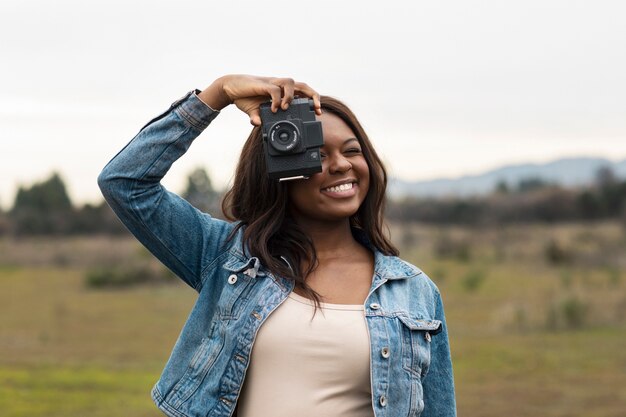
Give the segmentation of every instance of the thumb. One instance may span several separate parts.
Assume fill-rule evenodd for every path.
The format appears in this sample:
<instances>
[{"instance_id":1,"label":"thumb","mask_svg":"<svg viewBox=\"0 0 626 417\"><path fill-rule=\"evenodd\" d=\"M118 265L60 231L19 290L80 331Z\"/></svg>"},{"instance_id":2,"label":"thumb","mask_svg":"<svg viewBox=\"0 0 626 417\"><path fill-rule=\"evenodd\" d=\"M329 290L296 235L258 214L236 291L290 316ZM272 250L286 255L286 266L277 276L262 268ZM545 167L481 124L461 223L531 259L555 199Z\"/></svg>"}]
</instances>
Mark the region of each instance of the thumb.
<instances>
[{"instance_id":1,"label":"thumb","mask_svg":"<svg viewBox=\"0 0 626 417\"><path fill-rule=\"evenodd\" d=\"M250 111L249 115L250 119L250 123L255 126L261 126L261 122L260 113L258 109L254 109Z\"/></svg>"}]
</instances>

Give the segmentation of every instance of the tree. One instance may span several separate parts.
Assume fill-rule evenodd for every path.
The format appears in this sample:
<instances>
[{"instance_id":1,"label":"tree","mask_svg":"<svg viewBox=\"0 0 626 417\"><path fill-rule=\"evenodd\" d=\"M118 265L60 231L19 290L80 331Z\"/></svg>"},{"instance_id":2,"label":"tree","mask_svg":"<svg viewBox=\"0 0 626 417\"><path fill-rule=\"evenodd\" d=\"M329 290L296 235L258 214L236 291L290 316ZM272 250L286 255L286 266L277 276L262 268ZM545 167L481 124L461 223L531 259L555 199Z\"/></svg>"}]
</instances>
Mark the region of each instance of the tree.
<instances>
[{"instance_id":1,"label":"tree","mask_svg":"<svg viewBox=\"0 0 626 417\"><path fill-rule=\"evenodd\" d=\"M600 200L605 214L610 217L619 217L625 204L626 196L626 182L622 183L619 182L613 170L610 167L606 166L597 170L595 180Z\"/></svg>"},{"instance_id":2,"label":"tree","mask_svg":"<svg viewBox=\"0 0 626 417\"><path fill-rule=\"evenodd\" d=\"M98 205L86 204L77 210L73 219L72 226L72 232L78 234L101 234L116 235L127 234L128 232L121 222L113 212L106 202L103 202Z\"/></svg>"},{"instance_id":3,"label":"tree","mask_svg":"<svg viewBox=\"0 0 626 417\"><path fill-rule=\"evenodd\" d=\"M585 220L589 220L596 219L603 217L605 213L604 214L603 205L601 199L595 193L590 190L585 190L578 195L577 202L578 209L582 218Z\"/></svg>"},{"instance_id":4,"label":"tree","mask_svg":"<svg viewBox=\"0 0 626 417\"><path fill-rule=\"evenodd\" d=\"M218 204L218 194L213 188L212 183L208 174L204 168L198 167L193 170L188 176L186 189L183 193L183 197L195 207L204 212L214 212Z\"/></svg>"},{"instance_id":5,"label":"tree","mask_svg":"<svg viewBox=\"0 0 626 417\"><path fill-rule=\"evenodd\" d=\"M518 184L517 188L519 192L523 193L545 188L551 186L551 184L545 180L541 178L536 178L530 177L532 178L521 179Z\"/></svg>"},{"instance_id":6,"label":"tree","mask_svg":"<svg viewBox=\"0 0 626 417\"><path fill-rule=\"evenodd\" d=\"M7 233L10 229L10 223L6 214L0 208L0 236L1 236Z\"/></svg>"},{"instance_id":7,"label":"tree","mask_svg":"<svg viewBox=\"0 0 626 417\"><path fill-rule=\"evenodd\" d=\"M612 168L608 166L604 166L600 168L595 172L595 182L598 188L605 188L614 186L618 182L614 172Z\"/></svg>"},{"instance_id":8,"label":"tree","mask_svg":"<svg viewBox=\"0 0 626 417\"><path fill-rule=\"evenodd\" d=\"M19 187L15 201L13 210L34 209L42 211L49 210L57 211L58 210L66 210L71 209L72 205L69 197L66 191L65 185L58 173L53 173L49 179L43 182L35 184L30 188Z\"/></svg>"},{"instance_id":9,"label":"tree","mask_svg":"<svg viewBox=\"0 0 626 417\"><path fill-rule=\"evenodd\" d=\"M10 212L10 217L15 233L20 234L59 234L68 232L71 228L73 210L71 201L67 193L65 185L59 174L53 173L48 180L33 185L29 188L20 186L17 193L13 207Z\"/></svg>"},{"instance_id":10,"label":"tree","mask_svg":"<svg viewBox=\"0 0 626 417\"><path fill-rule=\"evenodd\" d=\"M495 188L495 193L500 194L508 194L510 191L508 184L505 180L499 180Z\"/></svg>"}]
</instances>

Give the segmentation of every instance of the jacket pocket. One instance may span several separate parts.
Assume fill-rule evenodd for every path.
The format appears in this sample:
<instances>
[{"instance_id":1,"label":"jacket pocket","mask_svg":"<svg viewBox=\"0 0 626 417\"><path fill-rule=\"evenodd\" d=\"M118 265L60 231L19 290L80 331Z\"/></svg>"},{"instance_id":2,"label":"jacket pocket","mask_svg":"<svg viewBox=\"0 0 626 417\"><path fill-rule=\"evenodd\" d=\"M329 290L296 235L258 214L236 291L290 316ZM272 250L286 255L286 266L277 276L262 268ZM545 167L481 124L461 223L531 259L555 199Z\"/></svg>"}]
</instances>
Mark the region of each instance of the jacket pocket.
<instances>
[{"instance_id":1,"label":"jacket pocket","mask_svg":"<svg viewBox=\"0 0 626 417\"><path fill-rule=\"evenodd\" d=\"M221 319L230 320L237 320L250 302L251 291L256 282L257 278L252 278L242 273L232 273L226 278L227 282L219 300L218 309Z\"/></svg>"},{"instance_id":2,"label":"jacket pocket","mask_svg":"<svg viewBox=\"0 0 626 417\"><path fill-rule=\"evenodd\" d=\"M402 342L402 365L404 369L413 375L422 378L427 374L430 363L431 337L439 332L441 327L441 322L437 320L431 320L417 319L406 316L397 316L401 324Z\"/></svg>"}]
</instances>

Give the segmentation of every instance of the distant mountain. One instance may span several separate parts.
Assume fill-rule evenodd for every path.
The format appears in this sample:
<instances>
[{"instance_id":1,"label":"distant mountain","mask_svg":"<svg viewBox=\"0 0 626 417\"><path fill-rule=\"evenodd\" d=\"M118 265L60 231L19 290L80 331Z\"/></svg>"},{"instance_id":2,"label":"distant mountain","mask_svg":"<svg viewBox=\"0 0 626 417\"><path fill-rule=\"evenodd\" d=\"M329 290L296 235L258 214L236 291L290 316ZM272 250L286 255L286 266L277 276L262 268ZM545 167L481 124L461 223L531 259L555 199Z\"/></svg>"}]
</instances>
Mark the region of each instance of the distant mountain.
<instances>
[{"instance_id":1,"label":"distant mountain","mask_svg":"<svg viewBox=\"0 0 626 417\"><path fill-rule=\"evenodd\" d=\"M393 178L389 182L389 192L392 197L413 196L425 197L464 196L486 194L494 190L499 182L504 181L510 188L514 188L522 180L537 178L562 185L566 187L573 187L591 184L594 180L598 170L603 167L610 167L618 178L626 178L626 160L614 162L607 159L582 157L560 159L544 164L523 164L506 166L492 170L480 175L464 176L457 178L445 178L423 181L410 182Z\"/></svg>"}]
</instances>

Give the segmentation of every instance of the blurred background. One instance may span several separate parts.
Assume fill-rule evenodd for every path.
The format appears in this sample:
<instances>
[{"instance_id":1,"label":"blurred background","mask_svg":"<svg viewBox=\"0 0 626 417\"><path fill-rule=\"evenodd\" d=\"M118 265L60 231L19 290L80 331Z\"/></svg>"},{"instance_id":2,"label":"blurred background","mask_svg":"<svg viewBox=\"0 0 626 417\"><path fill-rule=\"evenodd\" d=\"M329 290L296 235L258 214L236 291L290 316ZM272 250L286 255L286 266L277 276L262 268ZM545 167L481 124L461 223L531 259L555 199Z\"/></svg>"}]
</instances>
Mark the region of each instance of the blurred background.
<instances>
[{"instance_id":1,"label":"blurred background","mask_svg":"<svg viewBox=\"0 0 626 417\"><path fill-rule=\"evenodd\" d=\"M95 180L103 166L152 118L189 90L205 87L224 73L246 73L289 77L305 81L322 93L342 98L360 118L391 173L387 217L392 238L406 259L422 268L441 289L446 307L455 371L459 416L625 416L626 412L626 82L626 4L618 1L531 0L523 2L480 1L412 2L259 2L67 1L26 0L0 3L0 251L0 408L2 416L159 416L149 396L196 296L150 256L124 229L101 199ZM228 107L173 167L163 183L200 208L220 217L219 200L230 183L238 154L250 128L246 115Z\"/></svg>"}]
</instances>

